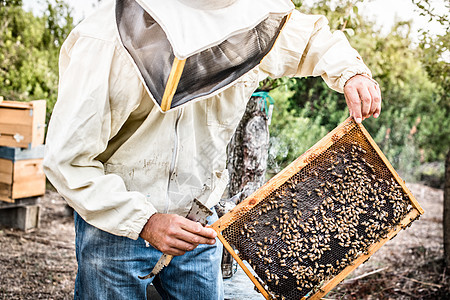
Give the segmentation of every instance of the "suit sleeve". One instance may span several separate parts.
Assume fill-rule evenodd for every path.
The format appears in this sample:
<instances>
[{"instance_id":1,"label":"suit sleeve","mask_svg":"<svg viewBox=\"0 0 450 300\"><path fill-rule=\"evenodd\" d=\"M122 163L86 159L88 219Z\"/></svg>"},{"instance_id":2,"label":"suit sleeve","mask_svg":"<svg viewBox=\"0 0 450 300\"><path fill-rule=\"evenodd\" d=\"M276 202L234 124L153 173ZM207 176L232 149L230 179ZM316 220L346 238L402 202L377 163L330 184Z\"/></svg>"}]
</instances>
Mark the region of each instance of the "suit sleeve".
<instances>
[{"instance_id":1,"label":"suit sleeve","mask_svg":"<svg viewBox=\"0 0 450 300\"><path fill-rule=\"evenodd\" d=\"M260 68L266 75L274 78L278 78L284 76L294 77L321 76L325 81L329 87L339 92L343 92L344 86L347 80L357 74L365 74L371 77L371 73L356 50L351 47L345 36L341 31L331 32L325 17L317 15L306 15L294 10L289 20L277 40L273 48L261 63Z\"/></svg>"},{"instance_id":2,"label":"suit sleeve","mask_svg":"<svg viewBox=\"0 0 450 300\"><path fill-rule=\"evenodd\" d=\"M111 112L110 95L110 84L118 79L113 77L117 70L118 59L117 50L113 43L86 37L82 37L71 43L64 44L60 56L60 77L58 97L49 125L46 141L46 152L44 162L45 173L57 190L85 221L102 230L117 235L137 239L143 227L149 218L156 210L143 194L127 190L123 181L119 176L112 174L105 174L104 165L95 158L106 149L109 139L114 135L116 126L124 123L133 106L124 102L121 113Z\"/></svg>"}]
</instances>

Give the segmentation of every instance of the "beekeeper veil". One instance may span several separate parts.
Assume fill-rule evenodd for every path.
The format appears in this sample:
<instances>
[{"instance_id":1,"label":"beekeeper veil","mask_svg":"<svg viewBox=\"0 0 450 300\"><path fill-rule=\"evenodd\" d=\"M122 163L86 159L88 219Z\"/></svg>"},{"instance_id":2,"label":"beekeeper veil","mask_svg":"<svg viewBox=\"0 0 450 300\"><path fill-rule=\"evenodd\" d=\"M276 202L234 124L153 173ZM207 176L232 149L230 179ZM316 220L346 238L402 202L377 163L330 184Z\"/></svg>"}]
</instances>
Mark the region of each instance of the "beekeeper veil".
<instances>
[{"instance_id":1,"label":"beekeeper veil","mask_svg":"<svg viewBox=\"0 0 450 300\"><path fill-rule=\"evenodd\" d=\"M139 69L153 99L163 112L191 101L209 97L221 91L247 72L259 64L272 47L293 8L291 1L287 0L163 0L116 0L116 19L122 43L128 51Z\"/></svg>"}]
</instances>

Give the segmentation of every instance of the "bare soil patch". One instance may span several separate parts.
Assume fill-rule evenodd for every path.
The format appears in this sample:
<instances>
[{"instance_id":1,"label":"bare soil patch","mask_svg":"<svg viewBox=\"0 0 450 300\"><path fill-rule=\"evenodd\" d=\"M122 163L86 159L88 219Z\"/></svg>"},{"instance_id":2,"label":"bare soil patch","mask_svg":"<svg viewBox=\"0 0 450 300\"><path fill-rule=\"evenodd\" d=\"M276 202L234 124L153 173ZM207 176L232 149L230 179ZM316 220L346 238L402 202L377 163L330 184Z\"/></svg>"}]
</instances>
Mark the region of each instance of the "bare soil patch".
<instances>
[{"instance_id":1,"label":"bare soil patch","mask_svg":"<svg viewBox=\"0 0 450 300\"><path fill-rule=\"evenodd\" d=\"M65 202L56 192L48 191L41 201L41 224L40 228L25 232L7 228L0 228L0 299L73 299L74 279L76 275L76 266L73 221L73 217L68 215Z\"/></svg>"}]
</instances>

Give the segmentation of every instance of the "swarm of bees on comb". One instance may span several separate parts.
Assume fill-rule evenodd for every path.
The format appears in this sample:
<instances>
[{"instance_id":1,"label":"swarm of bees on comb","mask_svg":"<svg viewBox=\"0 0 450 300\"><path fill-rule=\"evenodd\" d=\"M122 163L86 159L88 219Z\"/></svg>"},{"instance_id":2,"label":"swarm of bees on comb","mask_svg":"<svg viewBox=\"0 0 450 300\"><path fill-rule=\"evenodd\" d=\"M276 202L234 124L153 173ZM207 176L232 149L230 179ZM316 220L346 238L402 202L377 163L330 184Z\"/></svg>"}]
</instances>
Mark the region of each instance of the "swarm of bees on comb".
<instances>
[{"instance_id":1,"label":"swarm of bees on comb","mask_svg":"<svg viewBox=\"0 0 450 300\"><path fill-rule=\"evenodd\" d=\"M323 283L341 272L359 256L367 252L370 246L386 236L413 209L409 196L364 137L358 127L354 127L342 138L335 140L333 144L317 156L312 156L310 163L267 194L265 198L223 230L222 236L238 250L239 257L251 265L264 289L275 299L299 299L313 295Z\"/></svg>"}]
</instances>

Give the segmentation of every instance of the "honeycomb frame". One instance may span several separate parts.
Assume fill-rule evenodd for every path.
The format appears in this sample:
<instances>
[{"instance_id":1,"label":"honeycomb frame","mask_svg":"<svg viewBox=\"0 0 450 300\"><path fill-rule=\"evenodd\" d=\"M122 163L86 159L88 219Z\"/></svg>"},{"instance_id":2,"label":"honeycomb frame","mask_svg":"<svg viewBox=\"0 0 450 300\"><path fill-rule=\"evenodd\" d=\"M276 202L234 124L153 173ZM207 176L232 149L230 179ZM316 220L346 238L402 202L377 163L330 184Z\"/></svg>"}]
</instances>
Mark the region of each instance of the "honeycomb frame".
<instances>
[{"instance_id":1,"label":"honeycomb frame","mask_svg":"<svg viewBox=\"0 0 450 300\"><path fill-rule=\"evenodd\" d=\"M218 234L219 239L266 299L319 299L325 295L358 266L365 261L383 245L422 214L423 210L364 127L349 118L341 124L245 200L211 226ZM320 264L329 253L338 250L342 252L335 264ZM333 225L333 221L340 222L340 227L355 223L355 227L339 228ZM335 228L326 230L328 235L315 234L324 228ZM289 292L283 295L283 279ZM253 274L242 261L246 261L252 266ZM330 242L330 234L334 234L335 240L338 244ZM297 198L300 194L308 196L306 201ZM230 244L236 247L241 250L238 255ZM365 214L380 221L374 223ZM350 191L350 196L338 196ZM378 191L373 191L373 186L379 187ZM327 176L333 180L320 179ZM328 260L337 258L332 254ZM361 203L361 207L355 206L354 203ZM349 184L356 193L352 194ZM296 246L290 247L295 240ZM323 247L318 249L317 244Z\"/></svg>"}]
</instances>

